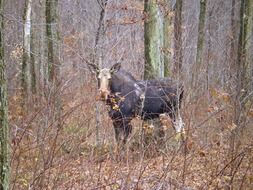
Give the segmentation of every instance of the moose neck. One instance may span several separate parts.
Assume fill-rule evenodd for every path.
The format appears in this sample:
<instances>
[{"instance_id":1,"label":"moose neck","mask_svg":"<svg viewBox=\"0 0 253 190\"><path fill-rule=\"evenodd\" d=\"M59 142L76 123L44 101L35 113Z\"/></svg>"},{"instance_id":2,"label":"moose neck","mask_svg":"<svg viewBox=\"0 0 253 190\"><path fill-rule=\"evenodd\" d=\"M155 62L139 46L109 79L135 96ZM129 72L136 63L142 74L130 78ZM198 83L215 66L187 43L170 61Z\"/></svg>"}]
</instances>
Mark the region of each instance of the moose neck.
<instances>
[{"instance_id":1,"label":"moose neck","mask_svg":"<svg viewBox=\"0 0 253 190\"><path fill-rule=\"evenodd\" d=\"M111 88L111 92L115 94L116 93L121 93L125 94L125 92L126 92L133 89L134 87L135 82L136 84L136 79L129 73L123 70L121 70L117 72L112 76L110 87Z\"/></svg>"}]
</instances>

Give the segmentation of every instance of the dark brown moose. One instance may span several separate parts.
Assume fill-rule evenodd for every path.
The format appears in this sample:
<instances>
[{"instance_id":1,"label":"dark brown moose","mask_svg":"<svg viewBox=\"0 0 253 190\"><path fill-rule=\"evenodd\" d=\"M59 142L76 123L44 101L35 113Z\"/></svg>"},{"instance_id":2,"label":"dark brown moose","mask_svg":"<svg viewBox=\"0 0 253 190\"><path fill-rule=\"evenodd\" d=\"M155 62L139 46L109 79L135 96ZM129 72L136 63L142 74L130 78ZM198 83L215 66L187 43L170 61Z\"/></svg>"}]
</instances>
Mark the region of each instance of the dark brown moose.
<instances>
[{"instance_id":1,"label":"dark brown moose","mask_svg":"<svg viewBox=\"0 0 253 190\"><path fill-rule=\"evenodd\" d=\"M168 114L174 123L174 127L178 133L183 131L183 125L178 122L178 113L183 95L183 85L169 78L164 78L149 80L137 80L128 72L120 68L122 64L117 63L109 69L107 68L100 69L94 64L89 65L90 69L96 73L98 81L100 99L104 101L110 108L109 115L112 119L115 131L115 138L118 143L126 143L128 137L132 130L131 120L135 117L139 116L143 120L145 121L157 118L162 114ZM182 124L181 116L179 120Z\"/></svg>"}]
</instances>

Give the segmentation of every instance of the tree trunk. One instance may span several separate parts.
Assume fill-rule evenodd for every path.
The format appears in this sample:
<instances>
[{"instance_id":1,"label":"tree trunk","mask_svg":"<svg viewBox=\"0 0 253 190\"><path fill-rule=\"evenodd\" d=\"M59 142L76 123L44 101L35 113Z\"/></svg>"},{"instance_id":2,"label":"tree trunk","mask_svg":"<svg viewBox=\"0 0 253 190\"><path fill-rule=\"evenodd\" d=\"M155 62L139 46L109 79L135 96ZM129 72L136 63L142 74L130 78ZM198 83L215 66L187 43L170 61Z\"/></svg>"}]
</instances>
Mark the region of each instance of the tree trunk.
<instances>
[{"instance_id":1,"label":"tree trunk","mask_svg":"<svg viewBox=\"0 0 253 190\"><path fill-rule=\"evenodd\" d=\"M46 57L47 57L47 44L46 31L47 27L41 27L39 35L39 41L38 45L39 57L38 56L39 62L39 66L38 70L39 70L38 74L38 78L39 88L44 89L46 85L47 83L48 85L48 65ZM44 23L46 22L45 15L45 0L41 0L42 4L37 5L35 12L37 10L37 15L36 19L37 19L39 23ZM44 96L44 93L46 92L40 91L39 92L40 96Z\"/></svg>"},{"instance_id":2,"label":"tree trunk","mask_svg":"<svg viewBox=\"0 0 253 190\"><path fill-rule=\"evenodd\" d=\"M59 40L58 21L58 0L46 0L46 28L47 42L48 56L47 54L48 60L48 69L49 81L53 83L54 85L58 80L59 68L60 64L59 57Z\"/></svg>"},{"instance_id":3,"label":"tree trunk","mask_svg":"<svg viewBox=\"0 0 253 190\"><path fill-rule=\"evenodd\" d=\"M249 82L249 86L250 86L248 90L251 91L253 91L253 56L252 51L253 53L253 2L249 0L247 6L246 4L248 11L247 9L248 14L247 15L248 19L247 20L247 29L246 46L246 60L248 65L247 66L247 73L248 77L247 77Z\"/></svg>"},{"instance_id":4,"label":"tree trunk","mask_svg":"<svg viewBox=\"0 0 253 190\"><path fill-rule=\"evenodd\" d=\"M203 49L205 34L204 30L205 26L205 22L206 10L207 0L200 0L200 10L199 17L198 32L197 49L196 60L194 64L194 68L192 74L193 87L196 87L198 79L198 74L200 66L201 68L202 63L203 53Z\"/></svg>"},{"instance_id":5,"label":"tree trunk","mask_svg":"<svg viewBox=\"0 0 253 190\"><path fill-rule=\"evenodd\" d=\"M163 21L162 16L157 3L153 0L145 0L144 9L144 13L146 17L144 25L144 34L145 58L146 60L144 74L144 78L147 79L158 77L163 77L164 75L164 58L162 54L161 50L164 46L163 33Z\"/></svg>"},{"instance_id":6,"label":"tree trunk","mask_svg":"<svg viewBox=\"0 0 253 190\"><path fill-rule=\"evenodd\" d=\"M230 49L231 47L230 52L230 59L231 65L235 65L236 59L236 45L235 41L236 41L235 39L237 38L236 31L235 15L235 0L232 0L231 13L231 42ZM232 73L231 74L232 76Z\"/></svg>"},{"instance_id":7,"label":"tree trunk","mask_svg":"<svg viewBox=\"0 0 253 190\"><path fill-rule=\"evenodd\" d=\"M105 9L107 5L107 1L109 0L101 0L100 3L101 7L100 16L99 20L98 27L95 38L95 54L97 54L98 49L97 45L99 44L99 40L100 42L102 35L103 37L105 33L104 22Z\"/></svg>"},{"instance_id":8,"label":"tree trunk","mask_svg":"<svg viewBox=\"0 0 253 190\"><path fill-rule=\"evenodd\" d=\"M247 73L249 65L247 58L253 53L247 50L247 42L252 34L248 29L252 18L251 14L252 8L252 0L241 0L240 17L240 29L238 43L237 56L237 60L235 64L236 72L236 91L234 100L234 122L237 126L236 130L232 131L230 139L230 147L231 151L230 151L229 155L231 155L231 159L234 159L240 149L241 141L242 136L243 138L243 130L246 123L246 119L247 115L246 107L247 99L250 98L249 93L249 85L252 79L252 78L247 79ZM233 174L237 168L237 164L234 162L232 162L230 174ZM232 178L230 183L233 183Z\"/></svg>"},{"instance_id":9,"label":"tree trunk","mask_svg":"<svg viewBox=\"0 0 253 190\"><path fill-rule=\"evenodd\" d=\"M250 21L252 18L251 8L252 4L251 0L241 0L240 19L240 30L238 44L237 56L236 71L236 76L237 82L236 91L237 91L235 107L235 122L238 126L241 124L244 113L245 115L244 110L246 101L244 99L247 95L249 92L249 83L252 79L246 75L249 67L248 57L249 58L252 52L247 51L248 46L248 42L247 42L252 34L249 29L248 29L251 22Z\"/></svg>"},{"instance_id":10,"label":"tree trunk","mask_svg":"<svg viewBox=\"0 0 253 190\"><path fill-rule=\"evenodd\" d=\"M44 77L49 77L45 80L46 84L44 85L48 88L43 89L45 94L48 95L49 100L51 103L49 106L50 114L45 117L45 127L38 130L38 140L45 140L44 136L48 131L48 122L52 122L54 129L54 138L48 140L50 147L46 150L46 146L42 143L40 147L40 152L44 166L44 168L50 168L54 161L56 152L59 134L63 126L62 121L62 106L61 91L60 68L60 51L59 46L58 13L58 0L45 0L45 9L46 31L46 35L44 39L46 39L46 49L47 65L42 65L47 68L45 72L43 72ZM35 187L37 186L41 189L44 185L44 183L48 183L48 179L46 173L43 173L38 176Z\"/></svg>"},{"instance_id":11,"label":"tree trunk","mask_svg":"<svg viewBox=\"0 0 253 190\"><path fill-rule=\"evenodd\" d=\"M209 85L210 79L210 66L211 52L212 46L211 37L212 36L208 35L207 46L207 60L205 61L206 63L205 62L206 68L205 70L206 74L206 89L208 92L209 94L209 87L210 83ZM213 10L211 10L208 15L208 17L209 21L207 26L208 28L209 34L211 31L211 19L213 16ZM210 98L210 93L209 96ZM193 82L193 79L192 80Z\"/></svg>"},{"instance_id":12,"label":"tree trunk","mask_svg":"<svg viewBox=\"0 0 253 190\"><path fill-rule=\"evenodd\" d=\"M53 96L54 108L53 117L55 121L58 128L61 128L62 124L61 114L62 106L61 93L60 89L61 84L60 77L60 50L59 46L60 42L58 23L59 22L58 17L58 0L46 0L46 7L45 12L46 10L45 18L46 16L46 29L47 45L47 49L48 71L48 84L49 88L51 88Z\"/></svg>"},{"instance_id":13,"label":"tree trunk","mask_svg":"<svg viewBox=\"0 0 253 190\"><path fill-rule=\"evenodd\" d=\"M169 46L169 36L165 36L168 38L164 39L164 33L168 32L167 28L163 28L169 26L164 26L164 21L163 16L156 0L144 0L144 13L145 17L144 28L144 38L145 58L144 79L150 79L164 77L165 73L164 58L165 54L163 53L165 48L164 43ZM144 142L148 144L151 143L150 135L143 133ZM157 119L149 123L143 122L142 124L143 126L153 124L158 124ZM158 136L164 131L159 130L161 133L157 134ZM156 126L157 129L161 129L160 126Z\"/></svg>"},{"instance_id":14,"label":"tree trunk","mask_svg":"<svg viewBox=\"0 0 253 190\"><path fill-rule=\"evenodd\" d=\"M31 87L31 77L30 73L31 69L31 6L32 0L26 0L25 3L23 18L23 24L24 22L23 29L23 51L22 64L21 83L21 92L23 101L22 104L23 109L26 113L26 106L29 100Z\"/></svg>"},{"instance_id":15,"label":"tree trunk","mask_svg":"<svg viewBox=\"0 0 253 190\"><path fill-rule=\"evenodd\" d=\"M174 37L175 43L174 41L175 46L174 61L174 73L178 73L179 74L181 73L182 65L183 56L182 55L182 19L182 7L183 1L181 0L176 0L175 11L174 29Z\"/></svg>"},{"instance_id":16,"label":"tree trunk","mask_svg":"<svg viewBox=\"0 0 253 190\"><path fill-rule=\"evenodd\" d=\"M7 103L7 87L6 82L7 84L5 73L4 49L3 30L4 32L3 20L3 16L2 14L4 9L4 5L3 0L0 0L0 53L0 188L1 190L5 190L9 189L9 179L10 169L9 156L10 158L9 135L8 118L7 114L8 112Z\"/></svg>"},{"instance_id":17,"label":"tree trunk","mask_svg":"<svg viewBox=\"0 0 253 190\"><path fill-rule=\"evenodd\" d=\"M163 36L164 34L164 46L163 50L164 54L164 76L166 77L171 75L170 68L171 70L171 50L172 30L172 18L173 16L172 11L170 6L167 6L166 13L164 17Z\"/></svg>"},{"instance_id":18,"label":"tree trunk","mask_svg":"<svg viewBox=\"0 0 253 190\"><path fill-rule=\"evenodd\" d=\"M99 22L98 24L98 28L96 32L94 49L95 53L95 56L93 56L93 61L95 64L95 57L99 57L99 61L97 62L98 67L102 65L101 64L103 57L103 51L101 47L99 48L98 46L101 39L101 38L104 39L105 33L104 21L105 11L107 4L108 0L102 0L99 2L101 7ZM100 103L96 102L95 108L96 122L96 142L97 146L100 146L101 142L100 143L99 131L101 124Z\"/></svg>"},{"instance_id":19,"label":"tree trunk","mask_svg":"<svg viewBox=\"0 0 253 190\"><path fill-rule=\"evenodd\" d=\"M34 54L35 46L34 42L35 34L33 30L33 28L31 28L31 55L30 53L31 59L31 91L34 95L37 91L37 77L36 72L37 66L35 64L35 58Z\"/></svg>"},{"instance_id":20,"label":"tree trunk","mask_svg":"<svg viewBox=\"0 0 253 190\"><path fill-rule=\"evenodd\" d=\"M200 9L199 18L198 31L198 35L197 50L196 63L197 65L201 65L202 61L202 56L203 48L205 33L204 31L205 23L206 8L207 0L200 0Z\"/></svg>"}]
</instances>

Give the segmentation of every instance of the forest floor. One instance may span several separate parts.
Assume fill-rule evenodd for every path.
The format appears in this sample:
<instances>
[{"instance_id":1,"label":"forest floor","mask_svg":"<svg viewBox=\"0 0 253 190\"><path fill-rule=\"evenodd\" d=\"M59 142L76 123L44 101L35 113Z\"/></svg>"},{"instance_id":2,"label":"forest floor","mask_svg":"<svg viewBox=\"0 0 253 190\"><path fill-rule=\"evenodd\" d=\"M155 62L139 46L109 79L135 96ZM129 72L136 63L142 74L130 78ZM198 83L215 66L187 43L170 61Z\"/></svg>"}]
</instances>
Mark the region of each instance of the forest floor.
<instances>
[{"instance_id":1,"label":"forest floor","mask_svg":"<svg viewBox=\"0 0 253 190\"><path fill-rule=\"evenodd\" d=\"M114 152L100 150L94 151L92 155L87 156L83 155L75 156L71 158L67 157L64 166L61 162L58 166L56 165L54 171L50 174L58 176L56 181L51 181L50 189L71 189L133 189L137 190L154 189L229 189L233 186L234 189L252 189L253 179L252 172L252 147L247 147L241 148L232 158L229 148L223 148L216 143L208 147L196 147L191 149L189 153L185 153L181 150L178 151L158 152L146 150L148 152L138 151L130 151L124 150L121 154L116 156ZM51 179L56 178L52 176Z\"/></svg>"},{"instance_id":2,"label":"forest floor","mask_svg":"<svg viewBox=\"0 0 253 190\"><path fill-rule=\"evenodd\" d=\"M226 101L226 96L220 96L208 102L200 98L196 101L183 106L185 108L182 114L185 122L186 136L186 141L181 147L176 139L176 134L170 125L166 128L164 141L158 142L152 138L148 138L148 143L143 145L143 131L141 121L137 119L133 121L134 131L127 144L124 148L119 150L115 142L112 124L106 113L100 116L103 123L99 136L99 144L96 138L96 132L93 114L95 110L88 110L87 107L82 108L78 102L74 105L70 105L63 117L66 117L63 128L53 127L54 121L46 123L45 114L38 117L39 111L31 116L13 138L12 143L12 189L75 189L93 190L100 189L145 190L178 189L184 190L197 189L253 189L253 118L250 112L246 120L245 127L240 131L233 121L230 103ZM40 128L46 124L47 127ZM85 102L86 107L89 102Z\"/></svg>"}]
</instances>

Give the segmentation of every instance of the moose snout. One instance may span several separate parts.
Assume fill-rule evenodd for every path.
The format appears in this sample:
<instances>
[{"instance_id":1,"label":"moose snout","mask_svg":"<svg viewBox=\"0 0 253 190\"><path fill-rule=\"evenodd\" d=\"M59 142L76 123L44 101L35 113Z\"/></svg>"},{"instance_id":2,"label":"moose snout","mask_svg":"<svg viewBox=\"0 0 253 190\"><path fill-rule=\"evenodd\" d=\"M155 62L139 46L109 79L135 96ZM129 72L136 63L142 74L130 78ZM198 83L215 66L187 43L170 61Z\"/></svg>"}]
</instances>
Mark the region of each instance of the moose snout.
<instances>
[{"instance_id":1,"label":"moose snout","mask_svg":"<svg viewBox=\"0 0 253 190\"><path fill-rule=\"evenodd\" d=\"M99 94L102 101L108 100L107 99L110 92L108 90L104 89L99 89Z\"/></svg>"}]
</instances>

